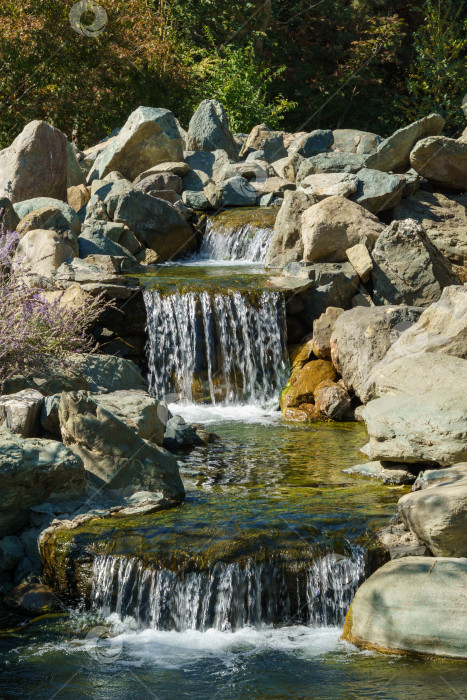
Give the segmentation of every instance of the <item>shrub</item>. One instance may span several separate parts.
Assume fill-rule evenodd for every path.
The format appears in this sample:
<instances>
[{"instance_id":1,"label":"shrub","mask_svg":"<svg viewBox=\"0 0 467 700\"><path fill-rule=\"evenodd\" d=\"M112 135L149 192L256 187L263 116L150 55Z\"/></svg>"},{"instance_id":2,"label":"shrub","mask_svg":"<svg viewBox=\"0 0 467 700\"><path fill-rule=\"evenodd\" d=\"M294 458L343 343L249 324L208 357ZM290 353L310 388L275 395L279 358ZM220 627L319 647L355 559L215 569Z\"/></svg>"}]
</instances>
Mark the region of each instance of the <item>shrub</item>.
<instances>
[{"instance_id":1,"label":"shrub","mask_svg":"<svg viewBox=\"0 0 467 700\"><path fill-rule=\"evenodd\" d=\"M41 289L30 288L27 283L28 272L17 259L13 269L13 259L19 236L14 232L6 232L2 229L0 233L0 335L1 339L0 352L0 386L9 378L16 374L28 374L42 371L50 366L66 365L71 353L88 352L94 350L94 343L89 331L107 304L101 297L97 297L91 302L69 308L61 305L61 294L51 302L47 298L47 294Z\"/></svg>"}]
</instances>

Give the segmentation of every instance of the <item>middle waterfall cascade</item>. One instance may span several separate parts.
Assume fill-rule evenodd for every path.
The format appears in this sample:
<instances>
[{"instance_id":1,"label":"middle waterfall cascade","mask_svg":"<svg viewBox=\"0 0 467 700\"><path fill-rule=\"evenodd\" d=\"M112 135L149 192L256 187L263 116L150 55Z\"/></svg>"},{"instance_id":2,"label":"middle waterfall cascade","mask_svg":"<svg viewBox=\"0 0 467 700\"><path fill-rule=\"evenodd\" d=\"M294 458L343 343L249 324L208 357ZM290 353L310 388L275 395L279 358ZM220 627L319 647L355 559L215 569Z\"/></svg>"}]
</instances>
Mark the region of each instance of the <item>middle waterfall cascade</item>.
<instances>
[{"instance_id":1,"label":"middle waterfall cascade","mask_svg":"<svg viewBox=\"0 0 467 700\"><path fill-rule=\"evenodd\" d=\"M201 400L215 404L264 403L277 397L285 382L287 370L285 327L285 304L281 294L273 292L251 294L232 291L223 293L195 292L163 294L158 291L145 291L144 298L147 311L149 380L151 393L161 400L174 392L179 392L186 401Z\"/></svg>"},{"instance_id":2,"label":"middle waterfall cascade","mask_svg":"<svg viewBox=\"0 0 467 700\"><path fill-rule=\"evenodd\" d=\"M216 229L210 219L207 224L200 250L196 257L200 259L224 260L258 262L263 262L273 233L272 227L254 228L248 223L227 231Z\"/></svg>"},{"instance_id":3,"label":"middle waterfall cascade","mask_svg":"<svg viewBox=\"0 0 467 700\"><path fill-rule=\"evenodd\" d=\"M225 631L239 629L245 626L303 624L314 626L342 625L350 603L365 574L365 558L361 548L354 548L349 558L331 554L311 563L302 571L293 571L283 562L256 562L250 559L242 563L217 562L210 571L174 571L164 568L153 570L146 568L139 560L99 555L94 561L92 597L92 608L106 615L114 612L123 620L129 616L145 628L182 631L192 629L204 631L211 628Z\"/></svg>"}]
</instances>

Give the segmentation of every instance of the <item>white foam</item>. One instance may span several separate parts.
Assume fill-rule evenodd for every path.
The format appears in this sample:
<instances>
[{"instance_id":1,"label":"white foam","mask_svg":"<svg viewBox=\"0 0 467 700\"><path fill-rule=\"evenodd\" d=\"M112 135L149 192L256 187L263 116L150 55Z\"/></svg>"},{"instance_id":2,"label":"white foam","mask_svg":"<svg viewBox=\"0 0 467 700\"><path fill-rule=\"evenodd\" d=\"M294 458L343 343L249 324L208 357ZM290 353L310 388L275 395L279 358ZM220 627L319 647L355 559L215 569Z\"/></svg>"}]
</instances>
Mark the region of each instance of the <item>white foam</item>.
<instances>
[{"instance_id":1,"label":"white foam","mask_svg":"<svg viewBox=\"0 0 467 700\"><path fill-rule=\"evenodd\" d=\"M264 407L252 404L240 405L214 406L199 404L188 404L174 403L169 405L169 409L172 414L182 416L187 423L200 423L207 425L214 423L233 422L269 424L273 421L279 421L281 417L281 413L276 408L276 404L272 407Z\"/></svg>"}]
</instances>

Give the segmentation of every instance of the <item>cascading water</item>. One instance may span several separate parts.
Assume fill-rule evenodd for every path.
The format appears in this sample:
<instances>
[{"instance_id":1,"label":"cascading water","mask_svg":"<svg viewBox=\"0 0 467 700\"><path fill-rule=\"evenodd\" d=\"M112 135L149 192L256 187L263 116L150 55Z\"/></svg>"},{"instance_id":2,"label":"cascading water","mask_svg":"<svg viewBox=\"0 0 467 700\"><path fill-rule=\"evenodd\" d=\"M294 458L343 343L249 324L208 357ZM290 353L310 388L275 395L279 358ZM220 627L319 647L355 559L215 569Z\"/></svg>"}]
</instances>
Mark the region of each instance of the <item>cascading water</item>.
<instances>
[{"instance_id":1,"label":"cascading water","mask_svg":"<svg viewBox=\"0 0 467 700\"><path fill-rule=\"evenodd\" d=\"M218 229L212 220L208 220L205 233L197 259L223 260L257 262L264 262L266 254L273 232L273 227L253 228L249 222L237 227L233 227L227 231Z\"/></svg>"},{"instance_id":2,"label":"cascading water","mask_svg":"<svg viewBox=\"0 0 467 700\"><path fill-rule=\"evenodd\" d=\"M286 372L285 306L281 294L265 292L252 294L230 291L225 293L195 292L164 294L158 291L145 291L144 296L147 311L149 380L151 393L161 400L174 392L179 392L185 401L200 400L215 404L264 403L277 397L285 382Z\"/></svg>"},{"instance_id":3,"label":"cascading water","mask_svg":"<svg viewBox=\"0 0 467 700\"><path fill-rule=\"evenodd\" d=\"M333 554L322 557L300 571L295 571L281 561L256 562L249 558L246 562L216 562L210 571L174 571L162 568L155 571L148 569L138 560L99 555L94 561L92 607L106 615L114 612L122 619L132 617L143 627L155 629L184 631L188 629L205 630L213 628L224 631L266 624L306 624L312 626L342 625L348 608L358 586L364 578L365 562L363 551L359 548L353 548L350 557L343 557Z\"/></svg>"}]
</instances>

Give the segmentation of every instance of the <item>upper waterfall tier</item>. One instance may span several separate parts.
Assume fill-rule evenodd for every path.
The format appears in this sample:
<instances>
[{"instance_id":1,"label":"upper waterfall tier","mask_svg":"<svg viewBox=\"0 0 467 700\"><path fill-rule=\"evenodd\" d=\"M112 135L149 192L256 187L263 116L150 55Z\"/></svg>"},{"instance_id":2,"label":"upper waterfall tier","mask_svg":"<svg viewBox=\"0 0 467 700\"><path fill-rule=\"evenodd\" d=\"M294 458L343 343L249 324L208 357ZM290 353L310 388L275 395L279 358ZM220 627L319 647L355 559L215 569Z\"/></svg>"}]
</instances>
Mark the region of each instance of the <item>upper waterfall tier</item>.
<instances>
[{"instance_id":1,"label":"upper waterfall tier","mask_svg":"<svg viewBox=\"0 0 467 700\"><path fill-rule=\"evenodd\" d=\"M277 210L273 208L269 209L256 209L229 210L208 219L200 250L192 260L204 260L252 262L259 263L264 262L267 250L272 236Z\"/></svg>"},{"instance_id":2,"label":"upper waterfall tier","mask_svg":"<svg viewBox=\"0 0 467 700\"><path fill-rule=\"evenodd\" d=\"M249 292L231 291L220 293L209 291L164 294L157 290L143 292L147 311L149 380L151 392L161 400L178 392L183 400L215 403L263 403L277 398L285 381L286 370L285 308L282 296L274 292Z\"/></svg>"}]
</instances>

